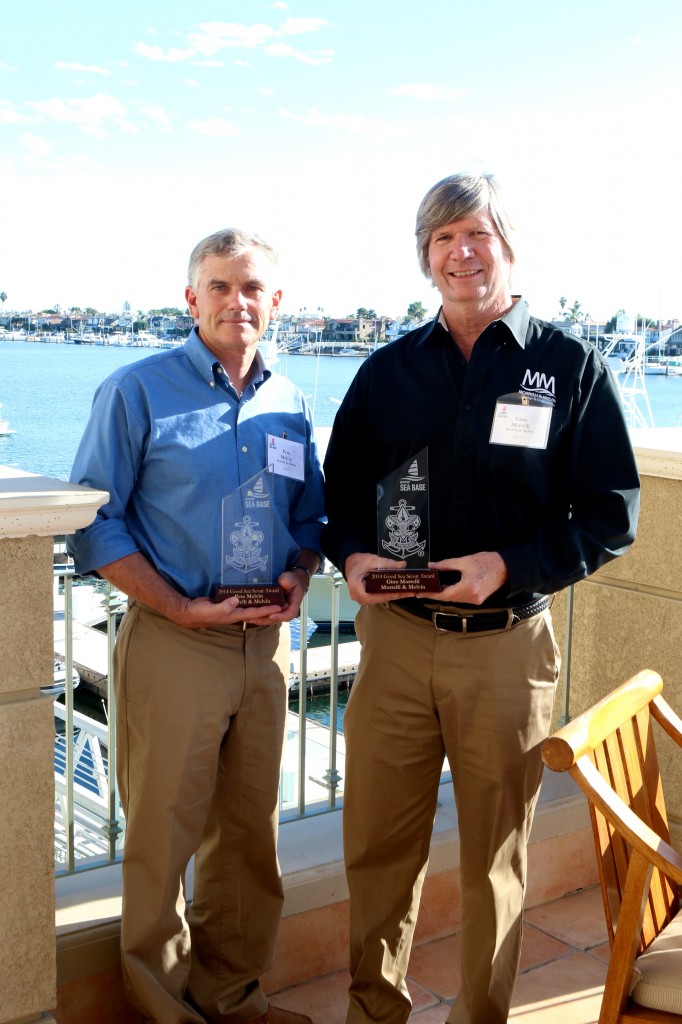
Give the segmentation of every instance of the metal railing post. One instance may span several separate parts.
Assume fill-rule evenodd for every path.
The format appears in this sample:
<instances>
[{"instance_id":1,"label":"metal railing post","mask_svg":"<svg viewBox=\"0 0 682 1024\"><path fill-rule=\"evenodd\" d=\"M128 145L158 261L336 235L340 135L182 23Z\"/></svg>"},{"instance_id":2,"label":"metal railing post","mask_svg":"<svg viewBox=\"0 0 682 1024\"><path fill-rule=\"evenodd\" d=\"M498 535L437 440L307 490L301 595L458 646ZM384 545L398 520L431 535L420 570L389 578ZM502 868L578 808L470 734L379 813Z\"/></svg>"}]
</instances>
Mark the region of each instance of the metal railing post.
<instances>
[{"instance_id":1,"label":"metal railing post","mask_svg":"<svg viewBox=\"0 0 682 1024\"><path fill-rule=\"evenodd\" d=\"M306 592L301 605L300 614L300 633L299 700L298 779L298 814L304 817L306 806L305 790L306 786L306 736L307 714L307 668L308 660L307 625L308 597Z\"/></svg>"},{"instance_id":2,"label":"metal railing post","mask_svg":"<svg viewBox=\"0 0 682 1024\"><path fill-rule=\"evenodd\" d=\"M333 578L331 620L331 661L329 715L329 766L324 776L329 792L329 809L335 808L336 802L336 793L341 777L337 769L337 727L338 705L338 665L339 643L340 597L340 589L344 579L339 572L335 572Z\"/></svg>"},{"instance_id":3,"label":"metal railing post","mask_svg":"<svg viewBox=\"0 0 682 1024\"><path fill-rule=\"evenodd\" d=\"M72 584L73 571L65 566L63 575L64 587L65 670L65 710L66 714L65 729L65 812L66 866L69 873L75 870L75 826L74 803L74 704L73 681L73 617Z\"/></svg>"},{"instance_id":4,"label":"metal railing post","mask_svg":"<svg viewBox=\"0 0 682 1024\"><path fill-rule=\"evenodd\" d=\"M123 603L119 593L112 588L111 584L107 584L103 605L105 609L107 621L107 735L108 752L107 797L108 818L102 826L102 830L107 838L108 846L108 860L113 863L116 859L116 847L119 836L123 831L118 819L118 793L116 775L115 722L115 694L113 682L113 657L116 635L116 616Z\"/></svg>"}]
</instances>

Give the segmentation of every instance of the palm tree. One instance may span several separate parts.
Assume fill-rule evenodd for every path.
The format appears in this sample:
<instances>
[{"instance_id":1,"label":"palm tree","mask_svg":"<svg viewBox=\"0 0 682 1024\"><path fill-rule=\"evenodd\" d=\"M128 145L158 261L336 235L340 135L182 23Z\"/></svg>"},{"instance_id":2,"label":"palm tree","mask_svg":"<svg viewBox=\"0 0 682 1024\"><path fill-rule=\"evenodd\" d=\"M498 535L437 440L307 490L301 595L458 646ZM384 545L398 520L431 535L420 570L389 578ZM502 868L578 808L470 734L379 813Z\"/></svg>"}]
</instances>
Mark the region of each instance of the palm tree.
<instances>
[{"instance_id":1,"label":"palm tree","mask_svg":"<svg viewBox=\"0 0 682 1024\"><path fill-rule=\"evenodd\" d=\"M583 320L585 315L581 308L581 304L578 300L574 300L573 304L569 310L564 312L564 319L571 323L577 323Z\"/></svg>"},{"instance_id":2,"label":"palm tree","mask_svg":"<svg viewBox=\"0 0 682 1024\"><path fill-rule=\"evenodd\" d=\"M408 306L407 315L408 320L419 322L423 321L426 318L427 310L420 301L415 301Z\"/></svg>"}]
</instances>

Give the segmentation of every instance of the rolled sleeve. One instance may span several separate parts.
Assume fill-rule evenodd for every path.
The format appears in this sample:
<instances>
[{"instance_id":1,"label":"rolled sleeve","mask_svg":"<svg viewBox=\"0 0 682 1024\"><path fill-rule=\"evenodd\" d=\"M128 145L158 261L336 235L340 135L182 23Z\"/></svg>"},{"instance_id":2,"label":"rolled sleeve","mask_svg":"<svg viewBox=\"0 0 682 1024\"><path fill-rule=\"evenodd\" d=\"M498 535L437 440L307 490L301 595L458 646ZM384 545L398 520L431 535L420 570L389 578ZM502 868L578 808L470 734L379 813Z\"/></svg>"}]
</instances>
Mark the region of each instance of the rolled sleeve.
<instances>
[{"instance_id":1,"label":"rolled sleeve","mask_svg":"<svg viewBox=\"0 0 682 1024\"><path fill-rule=\"evenodd\" d=\"M136 480L140 459L139 424L135 423L118 388L107 380L98 389L94 397L91 415L76 455L70 481L109 492L109 500L98 512L94 522L67 539L67 549L74 559L76 571L80 574L96 571L100 567L139 551L139 547L128 528L126 520L126 508Z\"/></svg>"}]
</instances>

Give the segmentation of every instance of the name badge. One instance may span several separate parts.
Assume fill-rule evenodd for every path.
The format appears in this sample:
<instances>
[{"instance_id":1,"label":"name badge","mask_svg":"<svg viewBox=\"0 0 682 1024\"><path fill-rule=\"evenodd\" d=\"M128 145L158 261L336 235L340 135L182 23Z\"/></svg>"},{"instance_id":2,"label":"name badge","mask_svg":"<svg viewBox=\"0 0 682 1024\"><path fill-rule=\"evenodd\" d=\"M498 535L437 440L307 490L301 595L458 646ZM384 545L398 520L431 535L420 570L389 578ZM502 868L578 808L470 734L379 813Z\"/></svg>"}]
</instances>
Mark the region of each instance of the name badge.
<instances>
[{"instance_id":1,"label":"name badge","mask_svg":"<svg viewBox=\"0 0 682 1024\"><path fill-rule=\"evenodd\" d=\"M497 400L490 438L490 443L539 449L546 449L548 440L552 413L552 406L543 401L521 393L503 395Z\"/></svg>"},{"instance_id":2,"label":"name badge","mask_svg":"<svg viewBox=\"0 0 682 1024\"><path fill-rule=\"evenodd\" d=\"M302 443L268 434L267 439L267 460L274 473L301 481L305 480L304 459L304 447Z\"/></svg>"}]
</instances>

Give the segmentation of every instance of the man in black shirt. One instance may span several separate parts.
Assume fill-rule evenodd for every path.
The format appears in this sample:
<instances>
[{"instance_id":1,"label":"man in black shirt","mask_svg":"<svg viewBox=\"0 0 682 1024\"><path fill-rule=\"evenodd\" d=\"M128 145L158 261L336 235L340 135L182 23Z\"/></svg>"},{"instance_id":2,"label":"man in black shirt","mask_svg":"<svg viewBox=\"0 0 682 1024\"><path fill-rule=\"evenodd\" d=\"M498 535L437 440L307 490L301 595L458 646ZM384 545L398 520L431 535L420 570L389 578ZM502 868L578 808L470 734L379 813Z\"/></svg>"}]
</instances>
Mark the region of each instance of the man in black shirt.
<instances>
[{"instance_id":1,"label":"man in black shirt","mask_svg":"<svg viewBox=\"0 0 682 1024\"><path fill-rule=\"evenodd\" d=\"M495 181L489 176L456 175L439 182L424 197L417 216L417 246L422 269L442 295L442 307L436 319L373 354L360 369L337 414L326 460L328 525L323 540L326 555L345 573L351 596L362 605L356 625L363 652L345 719L347 754L344 805L344 849L351 900L351 986L347 1023L404 1024L411 1010L405 978L428 852L444 755L450 762L459 818L462 888L461 987L447 1024L503 1024L507 1019L519 960L527 843L541 778L540 745L549 728L559 663L549 612L550 596L623 553L634 540L639 498L639 479L616 388L606 364L590 344L530 316L525 300L512 296L510 228ZM367 573L407 565L377 554L377 484L426 449L428 457L430 566L441 571L443 589L429 593L371 592Z\"/></svg>"}]
</instances>

